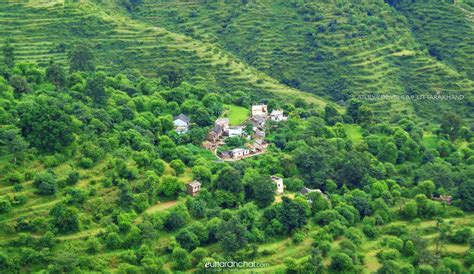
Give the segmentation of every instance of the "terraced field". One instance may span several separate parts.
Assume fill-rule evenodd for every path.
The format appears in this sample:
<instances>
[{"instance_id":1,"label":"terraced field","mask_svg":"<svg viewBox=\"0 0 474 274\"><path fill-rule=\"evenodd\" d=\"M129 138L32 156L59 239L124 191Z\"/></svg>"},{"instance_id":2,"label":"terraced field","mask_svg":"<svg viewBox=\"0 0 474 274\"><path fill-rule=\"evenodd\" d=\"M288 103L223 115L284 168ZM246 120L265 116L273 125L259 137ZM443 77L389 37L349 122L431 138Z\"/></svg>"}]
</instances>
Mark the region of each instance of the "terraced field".
<instances>
[{"instance_id":1,"label":"terraced field","mask_svg":"<svg viewBox=\"0 0 474 274\"><path fill-rule=\"evenodd\" d=\"M136 68L146 75L155 76L157 65L169 62L177 62L186 67L189 72L186 80L197 83L203 82L211 88L227 91L243 90L249 91L256 96L261 97L277 95L288 98L301 98L310 102L323 106L326 101L313 95L304 93L280 83L267 75L241 62L217 46L196 40L184 35L170 32L165 29L136 21L121 15L117 12L111 11L107 14L95 4L88 1L82 1L81 3L33 4L5 4L0 7L0 23L3 27L0 31L0 43L4 43L7 38L13 39L18 61L36 61L44 65L52 58L66 64L67 53L75 44L87 42L93 46L96 57L100 62L117 71Z\"/></svg>"},{"instance_id":2,"label":"terraced field","mask_svg":"<svg viewBox=\"0 0 474 274\"><path fill-rule=\"evenodd\" d=\"M462 94L469 98L463 101L436 104L432 102L386 101L371 102L379 114L392 115L394 109L403 109L406 115L420 114L424 116L435 116L440 110L467 109L472 103L473 81L466 75L473 66L471 61L463 61L472 51L471 33L466 22L467 18L457 6L448 6L457 11L451 14L459 15L456 24L461 24L461 32L447 32L435 28L440 24L446 28L451 23L438 20L432 29L445 36L450 35L454 41L461 39L466 41L459 46L453 66L438 60L430 55L412 28L413 22L398 11L388 5L380 3L367 3L363 5L323 3L299 4L295 1L251 1L247 3L219 1L219 5L201 4L196 1L167 1L145 0L132 15L139 19L211 43L217 43L254 67L295 88L339 100L363 94L435 94L441 92L445 94Z\"/></svg>"}]
</instances>

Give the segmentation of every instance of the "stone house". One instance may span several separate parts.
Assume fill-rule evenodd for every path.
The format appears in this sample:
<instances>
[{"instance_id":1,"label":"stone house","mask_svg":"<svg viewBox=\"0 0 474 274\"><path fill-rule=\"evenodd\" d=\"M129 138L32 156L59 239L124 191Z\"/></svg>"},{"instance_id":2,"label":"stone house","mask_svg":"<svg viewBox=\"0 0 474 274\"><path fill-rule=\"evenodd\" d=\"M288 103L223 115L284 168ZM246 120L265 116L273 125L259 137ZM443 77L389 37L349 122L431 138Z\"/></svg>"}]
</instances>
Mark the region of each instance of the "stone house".
<instances>
[{"instance_id":1,"label":"stone house","mask_svg":"<svg viewBox=\"0 0 474 274\"><path fill-rule=\"evenodd\" d=\"M187 184L187 193L192 196L196 196L199 192L201 189L201 184L200 182L195 180L196 181L191 182Z\"/></svg>"}]
</instances>

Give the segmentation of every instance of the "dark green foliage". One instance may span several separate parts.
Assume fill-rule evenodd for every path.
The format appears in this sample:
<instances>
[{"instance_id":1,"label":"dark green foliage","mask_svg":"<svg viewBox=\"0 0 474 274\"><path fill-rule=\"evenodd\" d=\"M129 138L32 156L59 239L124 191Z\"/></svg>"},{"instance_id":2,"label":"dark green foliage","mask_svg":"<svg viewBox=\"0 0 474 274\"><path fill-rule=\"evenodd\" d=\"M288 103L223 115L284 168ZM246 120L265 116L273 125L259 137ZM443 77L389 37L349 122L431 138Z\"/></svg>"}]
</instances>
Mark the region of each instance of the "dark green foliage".
<instances>
[{"instance_id":1,"label":"dark green foliage","mask_svg":"<svg viewBox=\"0 0 474 274\"><path fill-rule=\"evenodd\" d=\"M14 42L10 39L7 39L5 44L3 45L2 49L3 57L3 61L7 67L12 68L15 64L15 47L11 44Z\"/></svg>"},{"instance_id":2,"label":"dark green foliage","mask_svg":"<svg viewBox=\"0 0 474 274\"><path fill-rule=\"evenodd\" d=\"M59 64L52 61L46 70L46 71L45 75L46 79L55 85L57 89L61 89L66 85L67 77L65 69L60 65Z\"/></svg>"},{"instance_id":3,"label":"dark green foliage","mask_svg":"<svg viewBox=\"0 0 474 274\"><path fill-rule=\"evenodd\" d=\"M26 101L18 106L18 111L21 116L19 124L23 135L31 145L43 151L52 152L61 151L74 141L74 132L76 131L76 127L71 117L65 112L61 101L49 97L39 96L33 101Z\"/></svg>"},{"instance_id":4,"label":"dark green foliage","mask_svg":"<svg viewBox=\"0 0 474 274\"><path fill-rule=\"evenodd\" d=\"M178 64L174 63L169 63L163 65L159 67L157 71L157 75L161 78L161 82L166 85L173 88L179 86L185 77L185 72L183 68L183 67Z\"/></svg>"},{"instance_id":5,"label":"dark green foliage","mask_svg":"<svg viewBox=\"0 0 474 274\"><path fill-rule=\"evenodd\" d=\"M0 148L8 153L13 155L13 160L16 165L17 161L22 159L29 145L21 135L19 129L15 127L9 126L2 126L0 129Z\"/></svg>"},{"instance_id":6,"label":"dark green foliage","mask_svg":"<svg viewBox=\"0 0 474 274\"><path fill-rule=\"evenodd\" d=\"M245 228L236 217L222 223L218 229L217 235L216 235L221 247L226 253L231 254L242 248L246 245L247 241L245 238Z\"/></svg>"},{"instance_id":7,"label":"dark green foliage","mask_svg":"<svg viewBox=\"0 0 474 274\"><path fill-rule=\"evenodd\" d=\"M49 172L42 172L44 173L39 173L34 179L33 184L38 190L38 194L43 195L52 195L56 194L57 190L57 184L56 180L55 175Z\"/></svg>"},{"instance_id":8,"label":"dark green foliage","mask_svg":"<svg viewBox=\"0 0 474 274\"><path fill-rule=\"evenodd\" d=\"M51 222L55 229L60 233L71 233L79 231L80 227L79 217L78 214L77 209L71 207L67 207L64 203L59 203L51 209L50 213L49 213L52 218Z\"/></svg>"},{"instance_id":9,"label":"dark green foliage","mask_svg":"<svg viewBox=\"0 0 474 274\"><path fill-rule=\"evenodd\" d=\"M274 202L275 198L274 199L276 187L273 183L270 177L262 175L255 179L251 184L252 195L251 196L259 207L263 208L268 206Z\"/></svg>"},{"instance_id":10,"label":"dark green foliage","mask_svg":"<svg viewBox=\"0 0 474 274\"><path fill-rule=\"evenodd\" d=\"M95 59L90 47L84 44L80 44L73 48L69 55L70 71L72 72L79 71L83 71L87 72L96 70L95 69Z\"/></svg>"}]
</instances>

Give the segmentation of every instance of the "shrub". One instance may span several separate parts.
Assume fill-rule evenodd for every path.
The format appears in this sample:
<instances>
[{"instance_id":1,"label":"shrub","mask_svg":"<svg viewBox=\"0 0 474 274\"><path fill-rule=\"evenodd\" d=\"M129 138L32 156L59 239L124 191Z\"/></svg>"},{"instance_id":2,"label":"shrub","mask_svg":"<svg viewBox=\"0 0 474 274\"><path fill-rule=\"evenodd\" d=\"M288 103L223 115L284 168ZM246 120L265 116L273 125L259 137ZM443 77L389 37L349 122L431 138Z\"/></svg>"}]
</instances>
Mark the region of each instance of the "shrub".
<instances>
[{"instance_id":1,"label":"shrub","mask_svg":"<svg viewBox=\"0 0 474 274\"><path fill-rule=\"evenodd\" d=\"M44 172L39 174L34 178L33 185L38 189L38 193L41 195L54 195L57 191L57 184L56 179L54 175L48 172Z\"/></svg>"},{"instance_id":2,"label":"shrub","mask_svg":"<svg viewBox=\"0 0 474 274\"><path fill-rule=\"evenodd\" d=\"M80 174L79 172L74 170L75 171L71 171L68 175L65 182L66 182L67 185L72 185L76 184L79 180L80 178Z\"/></svg>"},{"instance_id":3,"label":"shrub","mask_svg":"<svg viewBox=\"0 0 474 274\"><path fill-rule=\"evenodd\" d=\"M5 213L9 212L11 208L11 204L9 200L5 199L0 199L0 213Z\"/></svg>"}]
</instances>

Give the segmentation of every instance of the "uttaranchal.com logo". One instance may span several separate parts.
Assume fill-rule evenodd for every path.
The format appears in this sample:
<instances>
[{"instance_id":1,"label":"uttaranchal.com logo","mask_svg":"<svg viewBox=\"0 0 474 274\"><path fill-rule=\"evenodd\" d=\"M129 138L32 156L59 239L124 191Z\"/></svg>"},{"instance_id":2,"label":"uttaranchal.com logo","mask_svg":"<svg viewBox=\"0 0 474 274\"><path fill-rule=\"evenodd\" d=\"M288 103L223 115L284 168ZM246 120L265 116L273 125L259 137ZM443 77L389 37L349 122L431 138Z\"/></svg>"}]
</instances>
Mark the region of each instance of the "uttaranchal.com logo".
<instances>
[{"instance_id":1,"label":"uttaranchal.com logo","mask_svg":"<svg viewBox=\"0 0 474 274\"><path fill-rule=\"evenodd\" d=\"M271 265L269 263L250 261L214 261L212 262L206 262L204 266L206 267L204 268L229 268L227 269L236 268L263 268L268 267Z\"/></svg>"}]
</instances>

